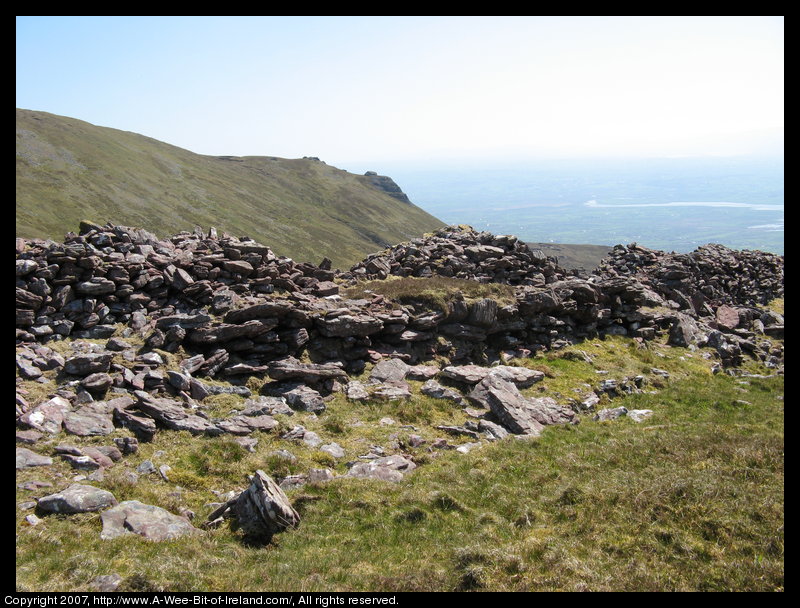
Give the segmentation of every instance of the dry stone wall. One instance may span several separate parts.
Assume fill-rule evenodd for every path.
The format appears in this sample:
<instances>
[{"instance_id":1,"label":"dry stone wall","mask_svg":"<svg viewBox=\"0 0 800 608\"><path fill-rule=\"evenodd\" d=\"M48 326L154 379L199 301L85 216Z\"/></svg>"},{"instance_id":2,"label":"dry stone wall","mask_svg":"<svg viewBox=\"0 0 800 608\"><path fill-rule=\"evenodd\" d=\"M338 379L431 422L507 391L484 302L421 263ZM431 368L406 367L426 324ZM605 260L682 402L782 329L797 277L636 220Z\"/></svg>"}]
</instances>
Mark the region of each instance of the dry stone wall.
<instances>
[{"instance_id":1,"label":"dry stone wall","mask_svg":"<svg viewBox=\"0 0 800 608\"><path fill-rule=\"evenodd\" d=\"M646 339L668 330L675 345L703 341L713 331L721 352L744 351L761 356L757 339L760 331L782 336L783 318L755 307L783 294L783 257L710 245L689 254L668 254L633 245L616 247L594 275L572 275L513 236L494 235L454 226L369 257L346 272L334 270L327 259L316 265L276 256L268 247L251 240L197 230L162 240L142 229L84 223L80 234L68 234L63 242L16 239L16 335L18 344L46 343L67 337L110 339L121 323L144 338L147 348L176 352L180 346L192 356L183 363L187 375L233 377L262 372L279 382L301 382L317 386L339 380L388 355L415 365L441 355L455 362L480 362L559 347L596 335L625 335ZM516 285L515 303L501 306L493 300L464 301L457 293L444 311L402 306L381 298L350 300L339 297L339 285L360 279L433 274ZM67 362L67 372L82 376L108 372L109 356L100 353ZM35 366L24 356L19 366L35 376ZM306 355L316 364L313 370L296 360Z\"/></svg>"}]
</instances>

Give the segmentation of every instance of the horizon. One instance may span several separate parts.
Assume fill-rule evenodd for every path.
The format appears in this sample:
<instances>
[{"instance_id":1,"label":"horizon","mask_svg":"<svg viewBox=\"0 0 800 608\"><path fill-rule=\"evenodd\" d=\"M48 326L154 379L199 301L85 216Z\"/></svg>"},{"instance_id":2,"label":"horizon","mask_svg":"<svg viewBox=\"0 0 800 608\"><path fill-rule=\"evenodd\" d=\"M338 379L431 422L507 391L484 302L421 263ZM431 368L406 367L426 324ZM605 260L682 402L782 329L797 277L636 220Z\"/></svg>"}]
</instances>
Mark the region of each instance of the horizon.
<instances>
[{"instance_id":1,"label":"horizon","mask_svg":"<svg viewBox=\"0 0 800 608\"><path fill-rule=\"evenodd\" d=\"M475 163L599 158L783 156L783 17L24 17L17 17L17 107L79 119L100 126L135 132L203 155L316 157L336 167L360 166L380 172L380 164L405 162L471 165Z\"/></svg>"}]
</instances>

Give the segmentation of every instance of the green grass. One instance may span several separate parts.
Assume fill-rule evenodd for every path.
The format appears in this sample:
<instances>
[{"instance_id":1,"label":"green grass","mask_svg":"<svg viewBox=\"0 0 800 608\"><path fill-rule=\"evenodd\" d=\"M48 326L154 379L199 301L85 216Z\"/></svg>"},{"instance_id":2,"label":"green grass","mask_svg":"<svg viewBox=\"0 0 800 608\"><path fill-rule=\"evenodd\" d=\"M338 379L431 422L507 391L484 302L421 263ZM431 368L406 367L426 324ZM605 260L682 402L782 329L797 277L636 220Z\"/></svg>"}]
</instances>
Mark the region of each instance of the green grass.
<instances>
[{"instance_id":1,"label":"green grass","mask_svg":"<svg viewBox=\"0 0 800 608\"><path fill-rule=\"evenodd\" d=\"M196 154L138 134L96 126L77 120L45 113L17 109L16 236L61 239L68 230L77 231L81 219L142 227L164 238L182 230L215 227L237 237L246 235L271 247L276 254L318 263L325 255L343 268L386 246L413 238L444 224L414 205L400 202L373 186L367 178L312 160L269 157L242 157L233 160Z\"/></svg>"},{"instance_id":2,"label":"green grass","mask_svg":"<svg viewBox=\"0 0 800 608\"><path fill-rule=\"evenodd\" d=\"M344 296L353 299L370 298L374 295L383 295L386 299L406 304L421 304L427 308L437 309L447 312L449 304L457 298L462 298L468 302L486 298L494 299L501 307L515 302L514 287L496 283L480 283L476 281L435 275L430 277L421 278L415 277L397 277L391 276L384 280L364 281L341 291Z\"/></svg>"},{"instance_id":3,"label":"green grass","mask_svg":"<svg viewBox=\"0 0 800 608\"><path fill-rule=\"evenodd\" d=\"M735 377L711 374L702 353L652 344L650 349L637 349L630 340L615 338L571 347L595 358L592 364L553 354L524 362L548 370L548 378L525 393L569 396L572 388L657 367L668 370L672 377L646 385L647 392L613 400L613 406L654 410L654 416L639 425L626 418L600 424L585 415L578 426L548 427L538 440L507 439L463 454L420 447L407 450L420 466L400 484L351 479L306 486L287 493L302 517L300 528L276 536L272 545L259 548L247 545L226 525L195 538L155 544L136 538L100 541L100 515L48 516L35 528L24 523L25 511L17 510L16 583L18 591L85 590L95 575L119 573L125 590L216 591L438 591L461 590L508 591L775 591L784 589L783 426L783 377ZM182 506L194 511L202 522L221 493L244 489L247 475L260 468L275 476L304 473L310 468L328 467L342 474L346 463L376 444L394 454L413 431L429 441L444 434L435 426L464 423L466 416L457 406L418 395L419 383L413 383L415 398L406 403L351 403L337 395L319 417L301 413L281 419L282 429L301 424L345 448L346 457L338 462L317 449L278 439L276 433L261 434L255 454L247 451L228 437L202 438L161 430L153 441L109 470L100 485L111 490L119 500L136 499L177 512ZM48 478L60 490L75 473L59 460L52 468L17 472L17 482ZM146 459L171 466L168 483L156 475L142 476L134 486L123 475ZM57 436L39 448L60 443L106 445L110 439ZM33 493L17 489L17 503L55 491L47 488ZM273 454L278 448L292 451L297 461L289 462ZM384 417L394 418L395 425L379 424ZM454 445L468 440L447 437ZM594 374L605 367L609 376Z\"/></svg>"}]
</instances>

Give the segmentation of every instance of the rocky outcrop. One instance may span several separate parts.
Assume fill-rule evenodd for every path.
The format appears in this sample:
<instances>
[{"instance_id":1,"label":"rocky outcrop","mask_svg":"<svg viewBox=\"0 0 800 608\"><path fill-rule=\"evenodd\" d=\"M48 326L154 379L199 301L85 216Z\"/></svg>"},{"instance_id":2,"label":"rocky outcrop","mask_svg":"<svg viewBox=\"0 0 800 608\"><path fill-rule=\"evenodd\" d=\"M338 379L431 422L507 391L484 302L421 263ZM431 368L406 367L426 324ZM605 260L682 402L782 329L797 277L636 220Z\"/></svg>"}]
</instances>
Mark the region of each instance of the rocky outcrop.
<instances>
[{"instance_id":1,"label":"rocky outcrop","mask_svg":"<svg viewBox=\"0 0 800 608\"><path fill-rule=\"evenodd\" d=\"M391 177L379 175L373 171L367 171L365 175L373 186L402 202L410 204L412 203L408 197L394 181Z\"/></svg>"}]
</instances>

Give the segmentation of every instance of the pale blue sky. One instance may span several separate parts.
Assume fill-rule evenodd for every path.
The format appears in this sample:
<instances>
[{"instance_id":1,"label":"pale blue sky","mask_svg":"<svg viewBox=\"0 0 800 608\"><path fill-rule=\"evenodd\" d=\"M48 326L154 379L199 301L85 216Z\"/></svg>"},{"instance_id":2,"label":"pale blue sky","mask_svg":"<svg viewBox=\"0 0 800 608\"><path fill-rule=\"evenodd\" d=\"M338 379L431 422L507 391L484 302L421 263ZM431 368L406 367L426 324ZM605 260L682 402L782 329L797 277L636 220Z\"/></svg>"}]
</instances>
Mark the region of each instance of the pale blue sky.
<instances>
[{"instance_id":1,"label":"pale blue sky","mask_svg":"<svg viewBox=\"0 0 800 608\"><path fill-rule=\"evenodd\" d=\"M17 107L49 112L143 134L202 154L314 156L345 169L360 161L379 168L379 161L472 161L490 158L725 155L761 152L778 142L783 132L784 21L782 17L17 17Z\"/></svg>"}]
</instances>

